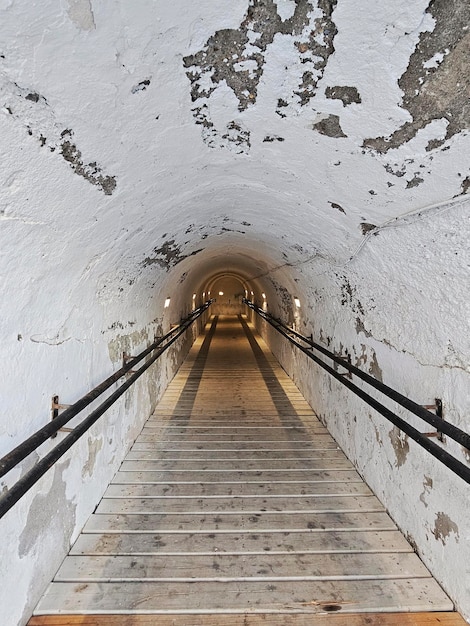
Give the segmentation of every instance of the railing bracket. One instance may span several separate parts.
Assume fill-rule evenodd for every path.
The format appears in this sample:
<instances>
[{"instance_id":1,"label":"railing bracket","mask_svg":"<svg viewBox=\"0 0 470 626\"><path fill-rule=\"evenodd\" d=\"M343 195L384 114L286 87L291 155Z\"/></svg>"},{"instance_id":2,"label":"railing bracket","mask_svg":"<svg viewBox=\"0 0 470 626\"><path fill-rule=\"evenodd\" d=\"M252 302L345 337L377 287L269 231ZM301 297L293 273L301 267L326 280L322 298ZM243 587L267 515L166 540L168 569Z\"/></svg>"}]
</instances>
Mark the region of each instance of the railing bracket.
<instances>
[{"instance_id":1,"label":"railing bracket","mask_svg":"<svg viewBox=\"0 0 470 626\"><path fill-rule=\"evenodd\" d=\"M135 359L137 357L128 354L127 352L123 352L122 363L124 368L130 361L131 361ZM136 372L133 370L127 370L125 375L129 374L133 374Z\"/></svg>"},{"instance_id":2,"label":"railing bracket","mask_svg":"<svg viewBox=\"0 0 470 626\"><path fill-rule=\"evenodd\" d=\"M270 315L252 302L244 298L242 302L272 326L291 343L323 369L395 426L402 432L409 436L438 460L470 485L470 467L461 461L431 439L436 436L442 443L446 441L448 437L459 444L470 451L470 434L450 423L445 421L442 414L442 399L436 399L435 404L424 407L351 363L350 357L347 352L345 356L338 354L300 334L289 329L286 324L280 325L272 319ZM350 373L398 404L405 409L436 429L434 433L423 433L352 381L347 379L347 375L337 370L344 368ZM317 352L333 361L332 367L317 354ZM314 347L315 353L310 351L310 346ZM309 347L305 347L301 342L308 343ZM346 365L345 358L350 362Z\"/></svg>"},{"instance_id":3,"label":"railing bracket","mask_svg":"<svg viewBox=\"0 0 470 626\"><path fill-rule=\"evenodd\" d=\"M426 405L422 405L424 409L429 411L433 411L438 418L444 419L443 414L443 406L442 399L436 398L434 404ZM437 438L441 443L445 443L445 437L443 433L437 430L433 432L422 433L424 437L431 438Z\"/></svg>"},{"instance_id":4,"label":"railing bracket","mask_svg":"<svg viewBox=\"0 0 470 626\"><path fill-rule=\"evenodd\" d=\"M51 403L51 421L58 417L59 413L59 409L60 410L66 409L73 405L67 404L61 404L59 401L59 397L57 394L52 396ZM57 432L51 436L51 440L57 436ZM59 431L65 431L62 427Z\"/></svg>"}]
</instances>

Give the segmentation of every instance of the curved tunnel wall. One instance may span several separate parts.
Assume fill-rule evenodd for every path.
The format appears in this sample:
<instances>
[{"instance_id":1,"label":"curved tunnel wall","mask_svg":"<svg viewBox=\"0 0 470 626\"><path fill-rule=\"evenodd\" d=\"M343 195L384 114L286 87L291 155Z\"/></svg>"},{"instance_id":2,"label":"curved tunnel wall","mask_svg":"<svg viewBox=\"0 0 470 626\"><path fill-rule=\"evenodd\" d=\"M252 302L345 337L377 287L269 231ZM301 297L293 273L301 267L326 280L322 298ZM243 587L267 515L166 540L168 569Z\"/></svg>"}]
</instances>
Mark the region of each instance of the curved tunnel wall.
<instances>
[{"instance_id":1,"label":"curved tunnel wall","mask_svg":"<svg viewBox=\"0 0 470 626\"><path fill-rule=\"evenodd\" d=\"M1 141L0 200L2 399L0 454L7 452L50 418L50 397L58 392L62 403L71 403L120 366L123 351L136 353L192 310L194 292L197 298L223 273L238 276L268 310L384 380L424 404L442 396L446 418L468 431L468 344L469 128L467 55L470 5L464 0L396 1L388 8L366 2L283 0L183 3L154 2L122 3L113 10L92 0L32 3L16 0L4 9L0 55ZM293 352L258 320L259 331L468 618L470 613L467 488ZM24 623L38 598L192 343L197 327L142 380L0 523L2 538L0 604L10 605L12 624ZM0 483L4 490L38 458L34 455ZM467 463L468 450L454 450Z\"/></svg>"}]
</instances>

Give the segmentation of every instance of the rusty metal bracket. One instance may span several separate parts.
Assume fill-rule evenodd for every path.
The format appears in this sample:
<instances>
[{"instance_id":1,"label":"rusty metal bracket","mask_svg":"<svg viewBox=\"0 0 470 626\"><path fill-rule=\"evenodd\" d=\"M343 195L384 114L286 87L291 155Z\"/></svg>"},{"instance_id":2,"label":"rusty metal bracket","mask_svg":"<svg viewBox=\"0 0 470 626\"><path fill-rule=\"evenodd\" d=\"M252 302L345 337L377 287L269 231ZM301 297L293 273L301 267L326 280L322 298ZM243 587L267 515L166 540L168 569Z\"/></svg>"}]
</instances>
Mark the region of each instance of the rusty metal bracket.
<instances>
[{"instance_id":1,"label":"rusty metal bracket","mask_svg":"<svg viewBox=\"0 0 470 626\"><path fill-rule=\"evenodd\" d=\"M67 404L61 404L59 401L59 397L57 394L52 396L51 405L51 421L58 417L59 413L59 410L63 410L68 408L73 405ZM72 432L72 428L61 427L58 432ZM51 436L51 439L56 437L58 433Z\"/></svg>"},{"instance_id":2,"label":"rusty metal bracket","mask_svg":"<svg viewBox=\"0 0 470 626\"><path fill-rule=\"evenodd\" d=\"M348 352L347 356L343 356L340 354L335 355L337 356L341 359L348 362L350 365L351 363L351 356ZM345 372L340 372L340 375L346 377L351 380L352 380L353 376L352 377L352 373L349 369Z\"/></svg>"},{"instance_id":3,"label":"rusty metal bracket","mask_svg":"<svg viewBox=\"0 0 470 626\"><path fill-rule=\"evenodd\" d=\"M436 416L444 420L443 413L443 408L442 399L436 398L434 404L426 405L422 405L424 409L435 412ZM424 437L433 438L437 438L441 443L445 443L445 437L443 433L437 430L433 432L422 433Z\"/></svg>"},{"instance_id":4,"label":"rusty metal bracket","mask_svg":"<svg viewBox=\"0 0 470 626\"><path fill-rule=\"evenodd\" d=\"M123 352L122 362L124 368L127 364L129 362L136 358L135 356L130 355L126 352ZM133 374L136 372L133 370L128 370L125 375L129 374Z\"/></svg>"}]
</instances>

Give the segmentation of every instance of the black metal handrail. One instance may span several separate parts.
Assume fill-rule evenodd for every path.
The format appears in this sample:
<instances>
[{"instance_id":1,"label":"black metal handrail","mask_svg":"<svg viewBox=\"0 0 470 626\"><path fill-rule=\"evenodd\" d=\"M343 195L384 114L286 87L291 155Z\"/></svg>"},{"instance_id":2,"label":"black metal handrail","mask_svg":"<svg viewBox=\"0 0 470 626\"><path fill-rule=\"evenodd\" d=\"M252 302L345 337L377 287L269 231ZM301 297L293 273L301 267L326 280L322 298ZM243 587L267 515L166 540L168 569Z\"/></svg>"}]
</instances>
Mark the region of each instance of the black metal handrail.
<instances>
[{"instance_id":1,"label":"black metal handrail","mask_svg":"<svg viewBox=\"0 0 470 626\"><path fill-rule=\"evenodd\" d=\"M445 434L465 448L470 450L470 435L464 431L442 419L422 406L353 365L307 337L303 336L244 297L243 302L251 309L266 321L290 342L316 363L410 437L465 481L470 484L470 468L456 458L415 428L334 369L313 353L312 349L316 350L329 358L409 411L434 427L440 432Z\"/></svg>"},{"instance_id":2,"label":"black metal handrail","mask_svg":"<svg viewBox=\"0 0 470 626\"><path fill-rule=\"evenodd\" d=\"M127 380L95 409L61 441L56 445L39 461L0 497L0 519L54 464L117 400L183 333L207 310L214 300L212 298L195 310L164 336L155 340L152 344L138 355L132 358L121 368L68 408L53 420L41 428L5 456L0 459L0 477L7 473L33 452L48 439L53 436L67 423L100 396L116 382L127 374ZM137 370L131 369L153 352L152 356Z\"/></svg>"}]
</instances>

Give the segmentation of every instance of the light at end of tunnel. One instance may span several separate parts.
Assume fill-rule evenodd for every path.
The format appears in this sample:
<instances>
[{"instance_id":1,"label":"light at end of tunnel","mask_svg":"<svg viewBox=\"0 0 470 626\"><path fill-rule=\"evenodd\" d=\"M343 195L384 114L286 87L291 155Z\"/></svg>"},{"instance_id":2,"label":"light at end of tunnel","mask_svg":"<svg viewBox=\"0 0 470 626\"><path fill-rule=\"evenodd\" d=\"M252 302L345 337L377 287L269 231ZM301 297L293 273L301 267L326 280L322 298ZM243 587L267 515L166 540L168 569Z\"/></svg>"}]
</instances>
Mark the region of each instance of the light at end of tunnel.
<instances>
[{"instance_id":1,"label":"light at end of tunnel","mask_svg":"<svg viewBox=\"0 0 470 626\"><path fill-rule=\"evenodd\" d=\"M224 294L224 292L223 291L219 291L218 294L219 296L223 296Z\"/></svg>"},{"instance_id":2,"label":"light at end of tunnel","mask_svg":"<svg viewBox=\"0 0 470 626\"><path fill-rule=\"evenodd\" d=\"M204 300L206 295L204 291L202 295L203 299Z\"/></svg>"},{"instance_id":3,"label":"light at end of tunnel","mask_svg":"<svg viewBox=\"0 0 470 626\"><path fill-rule=\"evenodd\" d=\"M266 295L267 294L263 293L261 294L263 299L266 300Z\"/></svg>"},{"instance_id":4,"label":"light at end of tunnel","mask_svg":"<svg viewBox=\"0 0 470 626\"><path fill-rule=\"evenodd\" d=\"M164 304L164 308L168 308L170 305L171 300L168 296L168 299L167 297Z\"/></svg>"},{"instance_id":5,"label":"light at end of tunnel","mask_svg":"<svg viewBox=\"0 0 470 626\"><path fill-rule=\"evenodd\" d=\"M197 294L193 293L192 298L194 301L196 299L196 295Z\"/></svg>"},{"instance_id":6,"label":"light at end of tunnel","mask_svg":"<svg viewBox=\"0 0 470 626\"><path fill-rule=\"evenodd\" d=\"M298 297L294 297L294 302L296 307L299 308L301 307L300 301Z\"/></svg>"}]
</instances>

